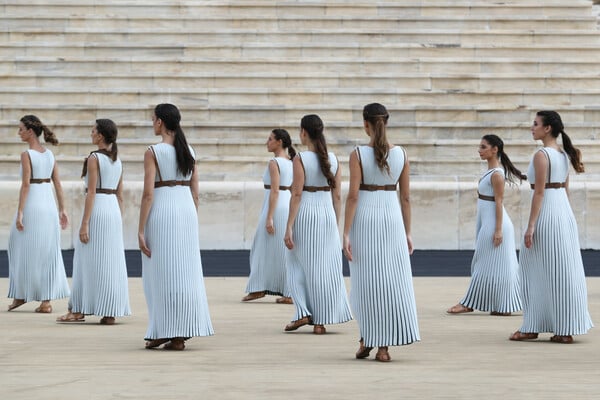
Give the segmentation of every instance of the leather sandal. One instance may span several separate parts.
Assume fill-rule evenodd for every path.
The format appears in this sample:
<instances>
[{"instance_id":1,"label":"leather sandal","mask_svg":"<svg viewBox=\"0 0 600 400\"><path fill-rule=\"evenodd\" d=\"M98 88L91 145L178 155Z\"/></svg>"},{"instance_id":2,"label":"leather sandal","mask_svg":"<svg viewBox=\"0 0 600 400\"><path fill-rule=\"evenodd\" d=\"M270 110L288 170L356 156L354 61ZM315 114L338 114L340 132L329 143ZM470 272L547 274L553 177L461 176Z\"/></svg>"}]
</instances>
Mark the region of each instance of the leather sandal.
<instances>
[{"instance_id":1,"label":"leather sandal","mask_svg":"<svg viewBox=\"0 0 600 400\"><path fill-rule=\"evenodd\" d=\"M245 302L250 301L264 297L265 297L266 293L265 291L261 291L259 292L254 292L250 293L242 298L242 301Z\"/></svg>"},{"instance_id":2,"label":"leather sandal","mask_svg":"<svg viewBox=\"0 0 600 400\"><path fill-rule=\"evenodd\" d=\"M279 304L293 304L293 301L291 297L290 297L283 296L276 299L275 302Z\"/></svg>"},{"instance_id":3,"label":"leather sandal","mask_svg":"<svg viewBox=\"0 0 600 400\"><path fill-rule=\"evenodd\" d=\"M115 317L111 317L105 316L106 317L102 317L99 322L100 325L114 325L115 323Z\"/></svg>"},{"instance_id":4,"label":"leather sandal","mask_svg":"<svg viewBox=\"0 0 600 400\"><path fill-rule=\"evenodd\" d=\"M21 306L26 303L24 299L14 299L12 303L8 306L8 311L11 311Z\"/></svg>"},{"instance_id":5,"label":"leather sandal","mask_svg":"<svg viewBox=\"0 0 600 400\"><path fill-rule=\"evenodd\" d=\"M449 314L457 314L473 312L473 308L467 307L459 303L454 306L450 308L446 311Z\"/></svg>"},{"instance_id":6,"label":"leather sandal","mask_svg":"<svg viewBox=\"0 0 600 400\"><path fill-rule=\"evenodd\" d=\"M162 349L168 350L181 351L185 349L185 345L184 340L183 338L172 338L169 343L165 344L164 348Z\"/></svg>"},{"instance_id":7,"label":"leather sandal","mask_svg":"<svg viewBox=\"0 0 600 400\"><path fill-rule=\"evenodd\" d=\"M321 335L326 334L326 328L322 325L314 325L313 330L313 334Z\"/></svg>"},{"instance_id":8,"label":"leather sandal","mask_svg":"<svg viewBox=\"0 0 600 400\"><path fill-rule=\"evenodd\" d=\"M517 341L532 340L537 339L538 337L538 333L524 333L519 331L515 331L510 337L509 340Z\"/></svg>"},{"instance_id":9,"label":"leather sandal","mask_svg":"<svg viewBox=\"0 0 600 400\"><path fill-rule=\"evenodd\" d=\"M306 325L311 323L311 316L307 316L295 321L294 321L290 323L285 326L284 331L292 331L296 330L302 326Z\"/></svg>"},{"instance_id":10,"label":"leather sandal","mask_svg":"<svg viewBox=\"0 0 600 400\"><path fill-rule=\"evenodd\" d=\"M386 346L384 347L379 347L377 353L375 357L376 360L382 362L390 362L391 358L388 352L388 347Z\"/></svg>"},{"instance_id":11,"label":"leather sandal","mask_svg":"<svg viewBox=\"0 0 600 400\"><path fill-rule=\"evenodd\" d=\"M49 303L42 303L41 305L34 310L37 313L52 313L53 310L51 304Z\"/></svg>"},{"instance_id":12,"label":"leather sandal","mask_svg":"<svg viewBox=\"0 0 600 400\"><path fill-rule=\"evenodd\" d=\"M550 340L551 342L564 344L569 344L573 343L573 337L569 335L565 335L563 336L559 335L555 335L550 338Z\"/></svg>"},{"instance_id":13,"label":"leather sandal","mask_svg":"<svg viewBox=\"0 0 600 400\"><path fill-rule=\"evenodd\" d=\"M511 314L511 312L503 312L494 311L490 312L490 315L495 316L510 316Z\"/></svg>"},{"instance_id":14,"label":"leather sandal","mask_svg":"<svg viewBox=\"0 0 600 400\"><path fill-rule=\"evenodd\" d=\"M74 323L85 322L85 317L83 314L77 313L68 312L68 313L57 318L56 317L56 322L59 323Z\"/></svg>"},{"instance_id":15,"label":"leather sandal","mask_svg":"<svg viewBox=\"0 0 600 400\"><path fill-rule=\"evenodd\" d=\"M364 342L362 338L361 338L359 342L360 345L358 350L355 355L357 359L362 359L366 358L370 355L370 351L374 348L372 347L368 347L364 346Z\"/></svg>"},{"instance_id":16,"label":"leather sandal","mask_svg":"<svg viewBox=\"0 0 600 400\"><path fill-rule=\"evenodd\" d=\"M146 341L145 346L146 349L153 349L162 345L170 341L170 339L168 338L163 338L159 339L155 339Z\"/></svg>"}]
</instances>

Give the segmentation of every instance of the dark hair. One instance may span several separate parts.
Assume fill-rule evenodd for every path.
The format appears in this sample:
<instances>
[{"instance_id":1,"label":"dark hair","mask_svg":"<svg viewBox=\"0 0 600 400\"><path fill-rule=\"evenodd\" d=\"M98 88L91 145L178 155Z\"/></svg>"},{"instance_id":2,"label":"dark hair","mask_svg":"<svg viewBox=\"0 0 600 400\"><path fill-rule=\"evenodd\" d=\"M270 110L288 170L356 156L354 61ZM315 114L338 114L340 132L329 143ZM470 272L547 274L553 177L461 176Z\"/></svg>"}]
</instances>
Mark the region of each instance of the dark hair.
<instances>
[{"instance_id":1,"label":"dark hair","mask_svg":"<svg viewBox=\"0 0 600 400\"><path fill-rule=\"evenodd\" d=\"M372 129L375 160L378 166L381 171L385 170L389 175L390 169L387 159L389 154L389 148L386 133L386 126L389 118L389 114L384 106L378 103L372 103L367 105L363 109L363 119L368 122Z\"/></svg>"},{"instance_id":2,"label":"dark hair","mask_svg":"<svg viewBox=\"0 0 600 400\"><path fill-rule=\"evenodd\" d=\"M176 106L172 104L165 103L156 105L154 111L155 116L163 122L167 130L174 132L174 147L175 147L178 170L184 175L192 174L195 164L195 160L191 153L183 131L180 125L181 117L180 113Z\"/></svg>"},{"instance_id":3,"label":"dark hair","mask_svg":"<svg viewBox=\"0 0 600 400\"><path fill-rule=\"evenodd\" d=\"M117 139L118 131L116 124L112 120L108 119L96 119L96 128L98 133L102 135L106 144L110 144L111 147L107 155L113 160L111 161L116 161L118 152L116 140Z\"/></svg>"},{"instance_id":4,"label":"dark hair","mask_svg":"<svg viewBox=\"0 0 600 400\"><path fill-rule=\"evenodd\" d=\"M272 130L273 135L276 140L282 140L282 148L287 149L290 159L294 158L296 154L296 151L292 145L291 137L288 132L284 129L277 128Z\"/></svg>"},{"instance_id":5,"label":"dark hair","mask_svg":"<svg viewBox=\"0 0 600 400\"><path fill-rule=\"evenodd\" d=\"M521 181L527 178L522 172L515 167L505 152L503 148L504 144L501 138L493 134L483 135L482 140L486 141L489 145L498 149L498 156L505 172L505 177L509 182L515 182L515 178Z\"/></svg>"},{"instance_id":6,"label":"dark hair","mask_svg":"<svg viewBox=\"0 0 600 400\"><path fill-rule=\"evenodd\" d=\"M542 110L544 111L538 111L536 115L540 117L542 122L543 126L550 126L552 135L553 137L557 138L559 134L562 134L562 139L563 147L569 158L576 172L580 173L584 171L584 166L581 160L581 154L580 150L574 147L569 137L565 132L562 120L559 114L554 111Z\"/></svg>"},{"instance_id":7,"label":"dark hair","mask_svg":"<svg viewBox=\"0 0 600 400\"><path fill-rule=\"evenodd\" d=\"M53 145L58 145L59 143L57 138L55 134L45 125L41 122L39 118L33 115L24 115L20 120L24 125L28 129L32 129L38 138L43 132L45 142L50 143Z\"/></svg>"},{"instance_id":8,"label":"dark hair","mask_svg":"<svg viewBox=\"0 0 600 400\"><path fill-rule=\"evenodd\" d=\"M316 151L320 165L321 171L326 178L329 186L335 189L335 179L334 175L331 171L331 165L329 159L326 142L323 133L323 123L320 117L314 114L306 115L301 119L301 128L306 131Z\"/></svg>"}]
</instances>

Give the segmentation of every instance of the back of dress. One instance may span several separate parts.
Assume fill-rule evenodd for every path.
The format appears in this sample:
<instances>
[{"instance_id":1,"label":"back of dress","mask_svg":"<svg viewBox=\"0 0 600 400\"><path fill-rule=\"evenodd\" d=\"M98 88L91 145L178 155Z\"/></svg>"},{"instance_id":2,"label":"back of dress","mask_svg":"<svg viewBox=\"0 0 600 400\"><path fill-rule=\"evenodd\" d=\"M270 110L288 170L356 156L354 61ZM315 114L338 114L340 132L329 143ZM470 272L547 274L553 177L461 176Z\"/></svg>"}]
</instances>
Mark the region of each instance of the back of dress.
<instances>
[{"instance_id":1,"label":"back of dress","mask_svg":"<svg viewBox=\"0 0 600 400\"><path fill-rule=\"evenodd\" d=\"M122 171L122 164L120 159L118 158L114 161L107 155L100 153L93 153L93 155L98 160L99 166L99 178L97 181L96 188L116 190L120 182ZM86 174L85 179L85 185L88 186L88 177Z\"/></svg>"},{"instance_id":2,"label":"back of dress","mask_svg":"<svg viewBox=\"0 0 600 400\"><path fill-rule=\"evenodd\" d=\"M300 152L299 154L301 158L305 174L305 179L304 186L310 186L323 187L328 186L327 179L322 173L317 153L310 151ZM338 163L337 159L333 153L329 151L328 155L331 166L331 171L334 176L336 174L338 167Z\"/></svg>"},{"instance_id":3,"label":"back of dress","mask_svg":"<svg viewBox=\"0 0 600 400\"><path fill-rule=\"evenodd\" d=\"M29 149L27 151L29 155L31 162L31 179L47 179L51 178L54 166L54 157L52 152L48 149L41 153L35 150Z\"/></svg>"},{"instance_id":4,"label":"back of dress","mask_svg":"<svg viewBox=\"0 0 600 400\"><path fill-rule=\"evenodd\" d=\"M369 185L389 185L396 184L402 172L405 161L405 155L403 149L399 146L395 146L390 149L389 152L387 161L390 168L390 173L388 174L386 170L381 170L377 165L375 158L375 153L373 147L367 146L358 146L357 150L361 164L362 172L362 183Z\"/></svg>"},{"instance_id":5,"label":"back of dress","mask_svg":"<svg viewBox=\"0 0 600 400\"><path fill-rule=\"evenodd\" d=\"M184 176L178 169L175 147L166 143L161 143L151 146L151 148L154 153L158 168L156 172L156 176L155 181L189 180L192 174L189 174ZM195 159L195 154L190 146L190 152Z\"/></svg>"}]
</instances>

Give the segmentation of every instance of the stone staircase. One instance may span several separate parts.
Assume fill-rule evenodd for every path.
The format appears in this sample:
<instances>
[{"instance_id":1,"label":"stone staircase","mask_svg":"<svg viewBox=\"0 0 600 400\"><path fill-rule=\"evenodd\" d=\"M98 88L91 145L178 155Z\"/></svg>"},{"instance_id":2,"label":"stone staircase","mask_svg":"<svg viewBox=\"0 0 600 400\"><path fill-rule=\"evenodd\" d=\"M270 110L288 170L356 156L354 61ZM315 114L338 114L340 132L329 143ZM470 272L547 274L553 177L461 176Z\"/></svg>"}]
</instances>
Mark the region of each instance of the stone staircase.
<instances>
[{"instance_id":1,"label":"stone staircase","mask_svg":"<svg viewBox=\"0 0 600 400\"><path fill-rule=\"evenodd\" d=\"M481 135L494 132L505 139L509 155L524 170L535 147L528 130L536 109L555 109L562 114L568 132L583 152L588 173L571 179L586 188L600 181L600 34L590 0L533 1L437 0L371 2L292 0L287 1L99 0L0 0L0 177L7 182L18 183L18 157L23 148L15 132L20 116L33 112L55 130L62 144L55 149L64 179L78 186L81 160L90 151L89 132L95 119L106 117L117 121L126 180L139 191L144 148L155 142L150 120L153 105L169 101L181 107L184 129L199 158L200 180L215 188L237 185L241 198L259 181L269 156L263 143L273 127L286 127L296 140L301 115L317 112L324 119L329 146L345 165L349 151L364 140L361 112L363 104L378 100L390 109L390 139L405 146L410 157L412 178L418 195L432 196L428 189L463 182L471 189L483 167L475 151ZM242 202L247 214L242 237L233 248L248 247L257 210ZM432 239L429 246L442 248L469 247L470 233L454 241ZM600 245L600 236L582 232L586 247ZM473 229L459 211L457 207L457 231ZM581 206L580 220L585 223L587 206ZM5 196L14 204L15 192ZM212 247L222 248L217 239Z\"/></svg>"}]
</instances>

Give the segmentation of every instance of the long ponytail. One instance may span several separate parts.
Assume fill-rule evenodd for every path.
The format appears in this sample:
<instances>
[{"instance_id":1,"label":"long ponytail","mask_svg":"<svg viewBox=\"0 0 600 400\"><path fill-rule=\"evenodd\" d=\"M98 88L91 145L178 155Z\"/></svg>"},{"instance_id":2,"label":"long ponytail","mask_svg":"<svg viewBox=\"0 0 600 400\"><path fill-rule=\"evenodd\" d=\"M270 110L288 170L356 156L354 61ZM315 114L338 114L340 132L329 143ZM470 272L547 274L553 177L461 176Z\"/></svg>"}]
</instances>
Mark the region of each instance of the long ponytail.
<instances>
[{"instance_id":1,"label":"long ponytail","mask_svg":"<svg viewBox=\"0 0 600 400\"><path fill-rule=\"evenodd\" d=\"M291 137L285 129L277 128L272 130L273 135L276 140L282 140L282 147L287 150L290 159L293 159L296 155L296 151L292 145Z\"/></svg>"},{"instance_id":2,"label":"long ponytail","mask_svg":"<svg viewBox=\"0 0 600 400\"><path fill-rule=\"evenodd\" d=\"M377 165L381 171L385 171L390 175L390 168L388 163L389 147L386 132L386 128L389 117L389 114L384 106L378 103L373 103L366 105L363 109L363 119L370 125L373 136L373 144L374 154Z\"/></svg>"},{"instance_id":3,"label":"long ponytail","mask_svg":"<svg viewBox=\"0 0 600 400\"><path fill-rule=\"evenodd\" d=\"M195 160L190 150L184 133L180 125L181 117L180 113L176 106L172 104L164 103L156 106L154 110L155 116L163 122L168 130L174 132L174 144L178 169L184 176L191 174L195 165Z\"/></svg>"},{"instance_id":4,"label":"long ponytail","mask_svg":"<svg viewBox=\"0 0 600 400\"><path fill-rule=\"evenodd\" d=\"M301 121L301 128L306 131L315 149L319 162L321 171L327 180L328 185L332 188L336 188L335 177L331 170L331 165L329 158L326 142L323 133L323 123L321 119L318 115L312 114L310 115L305 115Z\"/></svg>"},{"instance_id":5,"label":"long ponytail","mask_svg":"<svg viewBox=\"0 0 600 400\"><path fill-rule=\"evenodd\" d=\"M44 141L53 145L58 145L59 141L53 131L44 124L43 124L39 118L34 115L24 115L20 120L24 125L28 129L32 129L36 136L40 137L43 132L44 137Z\"/></svg>"},{"instance_id":6,"label":"long ponytail","mask_svg":"<svg viewBox=\"0 0 600 400\"><path fill-rule=\"evenodd\" d=\"M560 115L555 111L542 110L536 113L541 118L543 126L550 126L552 135L557 138L559 134L562 134L562 141L563 147L569 158L573 167L577 173L581 173L585 171L583 162L581 160L582 157L579 149L574 147L571 140L564 130L564 126Z\"/></svg>"},{"instance_id":7,"label":"long ponytail","mask_svg":"<svg viewBox=\"0 0 600 400\"><path fill-rule=\"evenodd\" d=\"M518 180L521 181L527 178L520 170L515 167L506 153L503 148L504 144L501 138L496 135L490 134L482 136L482 140L484 140L493 147L497 147L498 151L498 156L505 172L505 177L509 182L514 183Z\"/></svg>"}]
</instances>

